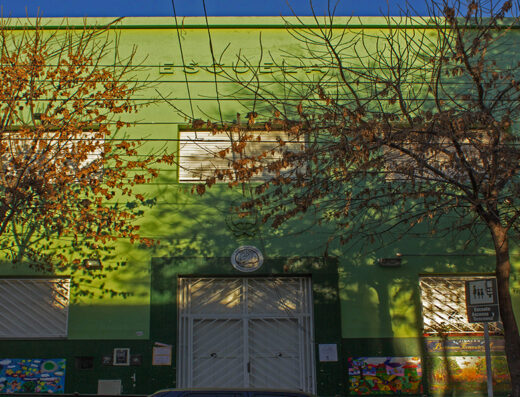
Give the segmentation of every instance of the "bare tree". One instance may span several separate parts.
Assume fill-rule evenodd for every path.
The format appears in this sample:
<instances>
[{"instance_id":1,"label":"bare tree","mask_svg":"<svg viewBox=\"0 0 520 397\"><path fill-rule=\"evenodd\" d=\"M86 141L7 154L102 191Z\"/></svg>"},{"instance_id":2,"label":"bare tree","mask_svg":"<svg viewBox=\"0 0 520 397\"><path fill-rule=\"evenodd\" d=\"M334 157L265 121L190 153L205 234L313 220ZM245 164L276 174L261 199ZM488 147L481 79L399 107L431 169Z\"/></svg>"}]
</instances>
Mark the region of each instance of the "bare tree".
<instances>
[{"instance_id":1,"label":"bare tree","mask_svg":"<svg viewBox=\"0 0 520 397\"><path fill-rule=\"evenodd\" d=\"M256 100L243 104L249 107L248 122L225 125L208 122L206 128L234 137L234 142L220 157L229 157L230 167L218 170L196 189L200 193L218 180L229 180L231 185L248 181L267 170L269 177L254 189L254 197L242 204L241 211L260 210L265 221L275 227L311 209L318 213L320 222L334 223L339 240L345 243L355 235L371 239L396 230L402 233L426 221L434 232L447 224L453 229L486 230L494 245L501 317L504 327L508 363L515 397L520 397L520 339L510 294L510 240L517 235L520 211L519 145L520 63L513 49L517 40L518 4L508 1L428 0L429 17L412 17L413 10L404 10L404 17L386 19L387 27L369 29L349 28L350 23L363 23L352 18L340 30L332 13L324 19L315 17L315 27L306 28L305 24L288 26L288 32L300 42L300 51L285 56L277 65L283 76L277 83L262 84L258 65L240 56L236 63L248 67L254 78L246 81L237 70L221 68L218 73L241 86L239 92L252 92ZM262 129L284 129L291 143L305 141L301 150L287 150L287 140L277 139L274 161L268 152L247 151L247 146L266 136L254 131L262 119ZM304 79L301 73L289 73L287 65L315 66L326 71L317 79Z\"/></svg>"}]
</instances>

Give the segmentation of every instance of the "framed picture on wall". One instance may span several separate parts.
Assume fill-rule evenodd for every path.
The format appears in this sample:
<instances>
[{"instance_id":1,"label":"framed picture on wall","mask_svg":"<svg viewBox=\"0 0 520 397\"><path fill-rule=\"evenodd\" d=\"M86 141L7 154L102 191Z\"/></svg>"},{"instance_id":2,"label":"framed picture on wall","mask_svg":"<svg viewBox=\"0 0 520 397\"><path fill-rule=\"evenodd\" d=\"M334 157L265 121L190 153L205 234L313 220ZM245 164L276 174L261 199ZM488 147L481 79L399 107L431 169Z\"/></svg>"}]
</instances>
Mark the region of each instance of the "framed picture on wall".
<instances>
[{"instance_id":1,"label":"framed picture on wall","mask_svg":"<svg viewBox=\"0 0 520 397\"><path fill-rule=\"evenodd\" d=\"M130 364L130 349L128 348L115 348L113 352L113 365L116 366L129 366Z\"/></svg>"}]
</instances>

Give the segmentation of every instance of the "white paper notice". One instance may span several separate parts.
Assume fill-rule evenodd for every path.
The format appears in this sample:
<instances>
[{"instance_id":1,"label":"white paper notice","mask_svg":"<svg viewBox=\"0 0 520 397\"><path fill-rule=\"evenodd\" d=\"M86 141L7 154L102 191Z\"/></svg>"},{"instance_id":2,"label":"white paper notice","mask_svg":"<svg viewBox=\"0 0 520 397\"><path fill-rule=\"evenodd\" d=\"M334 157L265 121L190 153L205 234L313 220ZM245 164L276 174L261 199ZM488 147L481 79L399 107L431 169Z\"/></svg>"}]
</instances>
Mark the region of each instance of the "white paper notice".
<instances>
[{"instance_id":1,"label":"white paper notice","mask_svg":"<svg viewBox=\"0 0 520 397\"><path fill-rule=\"evenodd\" d=\"M322 362L337 362L338 360L337 345L335 344L319 344L319 361Z\"/></svg>"},{"instance_id":2,"label":"white paper notice","mask_svg":"<svg viewBox=\"0 0 520 397\"><path fill-rule=\"evenodd\" d=\"M171 365L172 361L172 346L166 345L164 346L154 346L153 348L153 352L152 365L156 366L160 366L162 365L167 366Z\"/></svg>"}]
</instances>

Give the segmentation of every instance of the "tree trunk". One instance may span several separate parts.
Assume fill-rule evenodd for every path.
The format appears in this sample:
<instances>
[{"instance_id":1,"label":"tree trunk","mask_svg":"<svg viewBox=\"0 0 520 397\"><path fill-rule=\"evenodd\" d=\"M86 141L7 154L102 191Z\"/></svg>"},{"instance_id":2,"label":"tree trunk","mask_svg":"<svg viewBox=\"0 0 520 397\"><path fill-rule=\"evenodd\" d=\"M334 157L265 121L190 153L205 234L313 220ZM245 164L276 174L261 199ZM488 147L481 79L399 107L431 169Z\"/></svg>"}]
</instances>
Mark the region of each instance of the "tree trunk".
<instances>
[{"instance_id":1,"label":"tree trunk","mask_svg":"<svg viewBox=\"0 0 520 397\"><path fill-rule=\"evenodd\" d=\"M493 239L496 256L496 275L498 287L498 293L501 319L504 326L505 348L508 366L512 383L512 397L520 397L520 337L517 323L515 319L511 298L509 281L511 268L509 255L508 234L507 229L497 222L493 222L489 225Z\"/></svg>"}]
</instances>

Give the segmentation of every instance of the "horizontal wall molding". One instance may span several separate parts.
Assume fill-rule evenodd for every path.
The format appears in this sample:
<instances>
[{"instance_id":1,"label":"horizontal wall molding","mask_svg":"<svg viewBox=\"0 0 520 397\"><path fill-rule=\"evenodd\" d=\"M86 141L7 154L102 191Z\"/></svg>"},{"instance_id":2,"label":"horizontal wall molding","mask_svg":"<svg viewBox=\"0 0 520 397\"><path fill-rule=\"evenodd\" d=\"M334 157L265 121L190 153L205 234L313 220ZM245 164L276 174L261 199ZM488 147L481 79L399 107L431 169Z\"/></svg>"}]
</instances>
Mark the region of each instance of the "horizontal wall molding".
<instances>
[{"instance_id":1,"label":"horizontal wall molding","mask_svg":"<svg viewBox=\"0 0 520 397\"><path fill-rule=\"evenodd\" d=\"M225 29L308 29L328 28L339 29L386 29L390 28L409 29L440 29L439 24L433 23L425 17L418 16L410 18L390 17L381 16L377 17L346 17L342 16L334 17L332 22L327 18L319 17L317 23L314 17L231 17L209 17L208 25L204 17L186 17L178 16L175 24L175 17L135 17L119 18L115 17L91 18L42 18L43 23L39 28L43 30L80 30L85 29L132 30L183 29L181 30L196 29ZM36 18L12 18L13 26L3 26L7 30L27 30L34 29ZM498 29L520 29L520 25L511 18L506 18ZM477 26L471 26L468 28L477 28Z\"/></svg>"}]
</instances>

